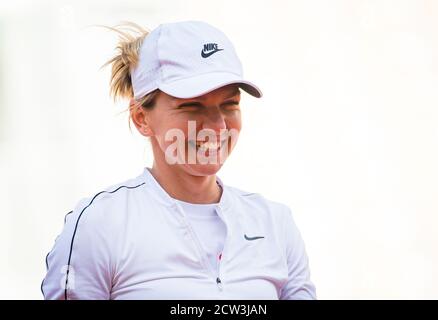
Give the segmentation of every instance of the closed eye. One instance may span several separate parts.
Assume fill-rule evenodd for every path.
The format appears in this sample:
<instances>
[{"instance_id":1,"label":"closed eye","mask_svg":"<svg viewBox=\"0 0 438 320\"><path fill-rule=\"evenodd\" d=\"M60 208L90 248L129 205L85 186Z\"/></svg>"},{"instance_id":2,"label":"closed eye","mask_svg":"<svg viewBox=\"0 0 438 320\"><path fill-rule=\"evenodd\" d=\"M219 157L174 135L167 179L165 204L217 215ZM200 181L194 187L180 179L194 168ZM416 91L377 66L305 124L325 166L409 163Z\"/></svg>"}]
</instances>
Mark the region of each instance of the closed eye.
<instances>
[{"instance_id":1,"label":"closed eye","mask_svg":"<svg viewBox=\"0 0 438 320\"><path fill-rule=\"evenodd\" d=\"M177 108L179 109L190 110L198 110L205 107L202 103L194 101L192 102L186 102L179 105L178 106ZM227 101L221 104L221 107L227 108L227 109L239 107L239 101L237 100L230 100L232 101Z\"/></svg>"},{"instance_id":2,"label":"closed eye","mask_svg":"<svg viewBox=\"0 0 438 320\"><path fill-rule=\"evenodd\" d=\"M222 103L225 105L230 105L239 104L239 101L235 100L231 101L229 101Z\"/></svg>"},{"instance_id":3,"label":"closed eye","mask_svg":"<svg viewBox=\"0 0 438 320\"><path fill-rule=\"evenodd\" d=\"M239 103L241 103L237 100L231 100L233 101L228 101L223 103L222 106L228 108L234 108L239 107Z\"/></svg>"},{"instance_id":4,"label":"closed eye","mask_svg":"<svg viewBox=\"0 0 438 320\"><path fill-rule=\"evenodd\" d=\"M204 106L201 103L197 102L185 102L187 103L183 103L178 106L178 109L189 108L200 108Z\"/></svg>"}]
</instances>

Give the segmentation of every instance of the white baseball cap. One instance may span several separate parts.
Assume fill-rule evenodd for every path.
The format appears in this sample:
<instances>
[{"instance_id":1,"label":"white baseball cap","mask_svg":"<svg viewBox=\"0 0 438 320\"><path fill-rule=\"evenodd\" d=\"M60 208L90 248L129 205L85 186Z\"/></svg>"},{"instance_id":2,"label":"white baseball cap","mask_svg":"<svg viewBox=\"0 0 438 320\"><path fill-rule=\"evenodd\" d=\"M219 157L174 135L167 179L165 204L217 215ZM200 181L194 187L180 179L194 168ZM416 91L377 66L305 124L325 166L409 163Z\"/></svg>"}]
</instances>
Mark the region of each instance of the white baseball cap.
<instances>
[{"instance_id":1,"label":"white baseball cap","mask_svg":"<svg viewBox=\"0 0 438 320\"><path fill-rule=\"evenodd\" d=\"M241 63L230 40L219 30L205 22L195 21L186 21L166 24L162 24L146 36L139 51L139 59L137 64L131 71L131 78L135 99L139 99L151 92L158 89L176 98L191 98L198 97L226 85L236 84L248 93L258 98L262 96L261 90L252 83L243 79L243 71Z\"/></svg>"}]
</instances>

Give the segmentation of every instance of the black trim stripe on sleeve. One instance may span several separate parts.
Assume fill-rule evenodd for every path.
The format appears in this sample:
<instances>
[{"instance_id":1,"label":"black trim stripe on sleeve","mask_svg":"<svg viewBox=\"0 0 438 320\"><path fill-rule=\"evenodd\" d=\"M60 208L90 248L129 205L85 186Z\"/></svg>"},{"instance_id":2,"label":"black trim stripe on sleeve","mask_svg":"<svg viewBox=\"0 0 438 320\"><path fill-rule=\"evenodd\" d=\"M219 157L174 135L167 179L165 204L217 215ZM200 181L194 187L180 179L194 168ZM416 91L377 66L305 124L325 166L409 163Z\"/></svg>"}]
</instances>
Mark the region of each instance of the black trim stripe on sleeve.
<instances>
[{"instance_id":1,"label":"black trim stripe on sleeve","mask_svg":"<svg viewBox=\"0 0 438 320\"><path fill-rule=\"evenodd\" d=\"M64 225L66 222L67 216L71 214L72 213L74 212L72 211L71 211L67 213L64 218Z\"/></svg>"},{"instance_id":2,"label":"black trim stripe on sleeve","mask_svg":"<svg viewBox=\"0 0 438 320\"><path fill-rule=\"evenodd\" d=\"M79 221L81 217L84 212L93 202L96 198L98 196L103 193L107 193L111 194L116 192L122 188L133 189L134 189L141 186L145 184L145 182L142 183L136 186L123 186L125 185L120 186L114 190L112 191L102 191L98 193L95 195L87 206L83 208L77 219L72 237L67 265L66 276L66 280L64 290L64 296L65 300L68 300L67 293L68 282L68 278L71 260L73 244L74 244L74 240L76 233Z\"/></svg>"},{"instance_id":3,"label":"black trim stripe on sleeve","mask_svg":"<svg viewBox=\"0 0 438 320\"><path fill-rule=\"evenodd\" d=\"M46 256L45 260L46 268L46 272L47 272L49 268L48 263L48 258L50 254L53 251L49 251ZM44 278L41 283L40 289L42 293L44 300L45 298L45 294L43 290L43 287L45 278ZM67 216L72 213L73 213L73 209L72 211L69 211L64 217L64 224L65 226ZM56 240L55 241L56 243Z\"/></svg>"}]
</instances>

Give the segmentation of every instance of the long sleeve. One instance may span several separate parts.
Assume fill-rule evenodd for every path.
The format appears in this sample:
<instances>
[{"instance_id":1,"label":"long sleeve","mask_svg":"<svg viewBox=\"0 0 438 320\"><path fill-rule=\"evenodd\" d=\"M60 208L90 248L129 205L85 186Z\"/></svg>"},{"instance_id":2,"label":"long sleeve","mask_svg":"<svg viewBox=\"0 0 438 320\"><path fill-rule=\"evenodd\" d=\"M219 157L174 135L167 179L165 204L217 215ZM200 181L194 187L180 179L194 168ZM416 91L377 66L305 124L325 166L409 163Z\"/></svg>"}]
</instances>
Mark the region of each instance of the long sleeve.
<instances>
[{"instance_id":1,"label":"long sleeve","mask_svg":"<svg viewBox=\"0 0 438 320\"><path fill-rule=\"evenodd\" d=\"M288 208L284 218L284 228L286 243L286 251L288 271L288 279L281 291L280 300L309 300L316 299L316 292L315 287L310 278L309 260L306 252L304 242L298 229L293 219L290 209Z\"/></svg>"},{"instance_id":2,"label":"long sleeve","mask_svg":"<svg viewBox=\"0 0 438 320\"><path fill-rule=\"evenodd\" d=\"M66 221L62 232L57 238L53 248L46 258L47 273L41 287L45 299L109 299L111 288L111 267L110 250L102 213L90 199L83 199L71 213L66 216Z\"/></svg>"}]
</instances>

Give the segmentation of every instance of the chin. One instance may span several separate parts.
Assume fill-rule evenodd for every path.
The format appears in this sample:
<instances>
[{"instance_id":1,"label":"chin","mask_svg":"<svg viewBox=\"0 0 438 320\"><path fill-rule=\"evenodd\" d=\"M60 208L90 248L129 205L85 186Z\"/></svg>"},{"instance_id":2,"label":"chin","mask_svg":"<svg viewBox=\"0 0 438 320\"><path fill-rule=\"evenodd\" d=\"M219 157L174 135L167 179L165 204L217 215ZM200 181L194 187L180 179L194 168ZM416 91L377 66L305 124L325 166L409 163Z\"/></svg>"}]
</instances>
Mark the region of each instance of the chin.
<instances>
[{"instance_id":1,"label":"chin","mask_svg":"<svg viewBox=\"0 0 438 320\"><path fill-rule=\"evenodd\" d=\"M188 164L184 165L184 166L189 173L195 176L208 176L215 175L221 168L223 164L218 163L220 164Z\"/></svg>"}]
</instances>

